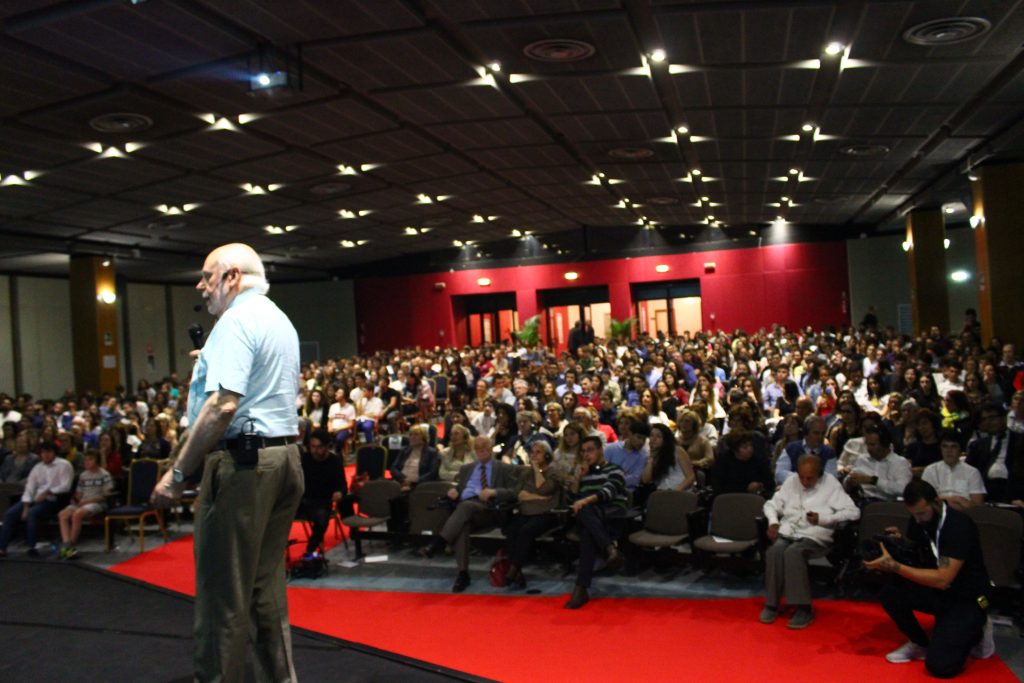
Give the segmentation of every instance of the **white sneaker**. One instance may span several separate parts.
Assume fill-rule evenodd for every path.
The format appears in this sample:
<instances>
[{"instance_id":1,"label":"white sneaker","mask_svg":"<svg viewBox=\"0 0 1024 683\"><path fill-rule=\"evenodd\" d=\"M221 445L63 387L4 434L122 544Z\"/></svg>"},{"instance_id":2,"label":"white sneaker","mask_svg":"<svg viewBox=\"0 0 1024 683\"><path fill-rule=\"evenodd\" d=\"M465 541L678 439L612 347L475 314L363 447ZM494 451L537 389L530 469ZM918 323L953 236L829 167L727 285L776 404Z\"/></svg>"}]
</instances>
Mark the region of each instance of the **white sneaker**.
<instances>
[{"instance_id":1,"label":"white sneaker","mask_svg":"<svg viewBox=\"0 0 1024 683\"><path fill-rule=\"evenodd\" d=\"M887 654L886 658L888 662L898 664L921 660L925 659L928 649L911 641L907 642L895 650Z\"/></svg>"},{"instance_id":2,"label":"white sneaker","mask_svg":"<svg viewBox=\"0 0 1024 683\"><path fill-rule=\"evenodd\" d=\"M982 636L978 643L974 646L970 652L971 656L977 659L989 659L995 652L995 647L993 631L993 624L991 618L987 616Z\"/></svg>"}]
</instances>

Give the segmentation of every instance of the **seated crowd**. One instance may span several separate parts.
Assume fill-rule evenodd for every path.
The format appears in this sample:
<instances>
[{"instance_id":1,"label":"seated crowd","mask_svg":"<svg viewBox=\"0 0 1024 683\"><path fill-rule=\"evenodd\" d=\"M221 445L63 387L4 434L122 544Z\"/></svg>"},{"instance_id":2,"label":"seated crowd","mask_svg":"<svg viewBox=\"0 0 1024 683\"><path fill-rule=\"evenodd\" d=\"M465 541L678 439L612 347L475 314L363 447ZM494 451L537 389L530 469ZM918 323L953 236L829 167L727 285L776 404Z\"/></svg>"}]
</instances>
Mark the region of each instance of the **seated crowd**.
<instances>
[{"instance_id":1,"label":"seated crowd","mask_svg":"<svg viewBox=\"0 0 1024 683\"><path fill-rule=\"evenodd\" d=\"M558 355L545 346L524 347L512 341L478 348L405 349L313 363L304 367L296 401L306 451L307 499L301 509L315 523L308 551L320 546L332 504L352 505L340 463L362 444L401 434L408 439L387 467L405 495L427 481L447 482L451 513L422 554L454 547L458 573L452 590L463 591L469 584L469 535L476 530L502 527L510 560L507 584L521 589L536 538L571 521L580 545L577 585L566 607L583 606L595 564L617 567L633 509L642 517L647 499L662 490L699 492L703 504L724 493L752 493L763 497L768 539L766 624L774 621L783 599L796 610L788 625L799 629L814 621L805 561L828 552L836 524L856 520L868 502L901 500L912 483L926 482L941 508L959 512L990 501L1024 508L1024 368L1011 344L981 345L976 325L971 320L959 334L944 336L936 329L917 339L873 326L837 331L774 327L754 333L703 332L623 340L595 340ZM155 387L141 380L135 393L65 395L55 400L0 396L3 441L0 452L0 484L25 486L21 497L7 512L0 538L3 554L20 520L26 523L29 544L36 543L38 521L58 514L67 557L84 518L98 513L134 458L167 458L183 429L187 385L172 375ZM70 465L51 473L55 458ZM71 499L73 473L79 482Z\"/></svg>"}]
</instances>

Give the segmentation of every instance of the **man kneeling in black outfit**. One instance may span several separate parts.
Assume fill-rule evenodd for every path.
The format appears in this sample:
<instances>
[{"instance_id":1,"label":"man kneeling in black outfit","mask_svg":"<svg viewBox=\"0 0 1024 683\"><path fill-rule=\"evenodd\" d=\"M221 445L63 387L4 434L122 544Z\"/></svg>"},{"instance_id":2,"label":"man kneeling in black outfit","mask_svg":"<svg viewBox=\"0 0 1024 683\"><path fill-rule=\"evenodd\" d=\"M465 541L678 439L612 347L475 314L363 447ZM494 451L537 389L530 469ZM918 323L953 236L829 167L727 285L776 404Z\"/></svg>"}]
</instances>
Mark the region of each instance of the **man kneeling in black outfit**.
<instances>
[{"instance_id":1,"label":"man kneeling in black outfit","mask_svg":"<svg viewBox=\"0 0 1024 683\"><path fill-rule=\"evenodd\" d=\"M894 581L883 590L882 605L897 626L910 640L886 656L888 662L901 663L924 659L927 671L936 677L951 678L961 671L969 655L983 659L994 655L992 624L986 613L990 581L984 565L978 530L970 517L937 500L937 492L929 483L916 479L904 488L904 502L912 516L906 531L906 542L921 560L920 566L910 566L894 559L882 543L881 556L864 564L868 568L895 574ZM934 627L930 640L914 614L914 610L935 615ZM895 539L901 538L899 531L891 526L885 532Z\"/></svg>"}]
</instances>

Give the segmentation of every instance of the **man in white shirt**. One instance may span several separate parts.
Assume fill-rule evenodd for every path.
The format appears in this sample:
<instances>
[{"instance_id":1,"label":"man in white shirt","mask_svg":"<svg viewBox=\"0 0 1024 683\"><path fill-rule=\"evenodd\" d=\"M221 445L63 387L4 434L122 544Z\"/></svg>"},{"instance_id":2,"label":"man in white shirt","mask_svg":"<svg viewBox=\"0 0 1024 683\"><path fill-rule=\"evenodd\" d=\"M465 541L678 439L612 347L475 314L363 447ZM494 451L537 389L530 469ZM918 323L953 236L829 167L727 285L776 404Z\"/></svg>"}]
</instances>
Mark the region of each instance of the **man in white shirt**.
<instances>
[{"instance_id":1,"label":"man in white shirt","mask_svg":"<svg viewBox=\"0 0 1024 683\"><path fill-rule=\"evenodd\" d=\"M922 475L922 479L932 485L938 493L938 499L947 503L955 509L962 510L982 504L986 493L980 470L960 460L961 452L957 431L951 430L944 430L940 437L940 452L943 460L927 465Z\"/></svg>"},{"instance_id":2,"label":"man in white shirt","mask_svg":"<svg viewBox=\"0 0 1024 683\"><path fill-rule=\"evenodd\" d=\"M7 556L7 548L20 523L26 523L26 541L29 547L28 554L32 556L38 556L35 546L38 538L38 530L41 523L57 514L59 508L57 496L70 492L74 476L74 468L66 459L56 457L56 445L52 442L45 442L40 445L40 462L35 465L29 475L21 500L7 510L0 533L0 557Z\"/></svg>"},{"instance_id":3,"label":"man in white shirt","mask_svg":"<svg viewBox=\"0 0 1024 683\"><path fill-rule=\"evenodd\" d=\"M798 461L796 476L787 478L763 508L768 524L767 534L772 543L766 554L766 602L759 621L768 625L775 621L781 598L797 609L787 624L790 629L803 629L814 621L814 613L811 607L811 593L807 560L824 556L828 551L833 539L833 527L841 522L859 520L860 511L835 477L824 472L823 462L818 455L805 454Z\"/></svg>"},{"instance_id":4,"label":"man in white shirt","mask_svg":"<svg viewBox=\"0 0 1024 683\"><path fill-rule=\"evenodd\" d=\"M945 397L948 392L952 390L958 390L962 391L964 387L960 377L961 373L960 363L953 359L947 359L943 362L941 373L935 373L933 376L939 396Z\"/></svg>"},{"instance_id":5,"label":"man in white shirt","mask_svg":"<svg viewBox=\"0 0 1024 683\"><path fill-rule=\"evenodd\" d=\"M385 407L381 398L375 395L371 395L367 398L362 400L362 407L357 412L355 420L357 428L363 433L367 444L373 443L376 426L379 419L383 412Z\"/></svg>"},{"instance_id":6,"label":"man in white shirt","mask_svg":"<svg viewBox=\"0 0 1024 683\"><path fill-rule=\"evenodd\" d=\"M860 454L854 464L851 472L845 479L845 486L848 492L859 492L864 501L896 501L912 478L912 471L910 461L892 451L890 437L886 431L877 427L869 427L864 430L863 436L867 454Z\"/></svg>"},{"instance_id":7,"label":"man in white shirt","mask_svg":"<svg viewBox=\"0 0 1024 683\"><path fill-rule=\"evenodd\" d=\"M338 388L335 394L335 401L330 407L328 413L328 430L335 439L338 453L344 453L344 446L352 434L357 415L355 407L347 401L344 388Z\"/></svg>"}]
</instances>

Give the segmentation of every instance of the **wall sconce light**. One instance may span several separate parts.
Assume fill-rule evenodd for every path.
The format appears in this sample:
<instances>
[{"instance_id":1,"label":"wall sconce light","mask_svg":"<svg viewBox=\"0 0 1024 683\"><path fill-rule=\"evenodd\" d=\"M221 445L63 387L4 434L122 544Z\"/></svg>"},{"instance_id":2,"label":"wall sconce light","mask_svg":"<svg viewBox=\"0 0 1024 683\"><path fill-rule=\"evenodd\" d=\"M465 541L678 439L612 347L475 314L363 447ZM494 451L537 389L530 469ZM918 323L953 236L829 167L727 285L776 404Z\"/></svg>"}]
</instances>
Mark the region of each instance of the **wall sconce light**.
<instances>
[{"instance_id":1,"label":"wall sconce light","mask_svg":"<svg viewBox=\"0 0 1024 683\"><path fill-rule=\"evenodd\" d=\"M477 279L477 284L482 287L486 287L491 286L492 282L490 278L482 277Z\"/></svg>"},{"instance_id":2,"label":"wall sconce light","mask_svg":"<svg viewBox=\"0 0 1024 683\"><path fill-rule=\"evenodd\" d=\"M115 303L117 298L115 292L109 289L104 289L99 292L97 296L97 300L105 304L111 305Z\"/></svg>"},{"instance_id":3,"label":"wall sconce light","mask_svg":"<svg viewBox=\"0 0 1024 683\"><path fill-rule=\"evenodd\" d=\"M655 268L656 272L660 273L664 273L669 271L670 269L669 265L665 264L658 264Z\"/></svg>"},{"instance_id":4,"label":"wall sconce light","mask_svg":"<svg viewBox=\"0 0 1024 683\"><path fill-rule=\"evenodd\" d=\"M564 279L571 281L577 280L579 276L578 272L572 271L564 273Z\"/></svg>"}]
</instances>

